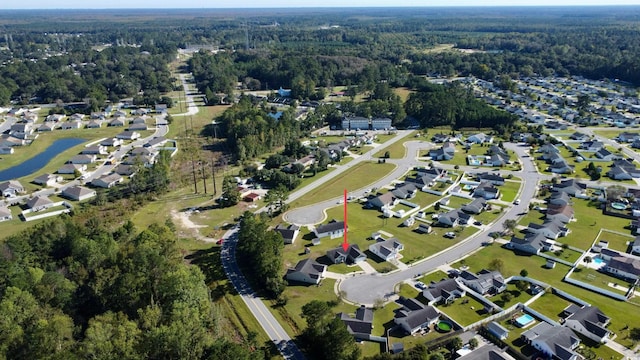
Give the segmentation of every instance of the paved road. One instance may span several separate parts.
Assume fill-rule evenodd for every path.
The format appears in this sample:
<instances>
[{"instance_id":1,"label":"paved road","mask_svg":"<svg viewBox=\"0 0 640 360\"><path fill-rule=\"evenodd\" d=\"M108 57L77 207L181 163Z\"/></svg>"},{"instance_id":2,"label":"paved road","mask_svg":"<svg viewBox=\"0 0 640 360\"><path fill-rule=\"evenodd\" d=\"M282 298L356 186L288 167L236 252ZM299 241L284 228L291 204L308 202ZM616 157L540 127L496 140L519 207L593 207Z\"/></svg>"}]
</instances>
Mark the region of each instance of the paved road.
<instances>
[{"instance_id":1,"label":"paved road","mask_svg":"<svg viewBox=\"0 0 640 360\"><path fill-rule=\"evenodd\" d=\"M507 219L515 219L528 209L529 199L534 197L538 181L546 176L538 173L530 159L524 158L523 170L520 175L523 179L520 196L522 200L519 205L514 205L506 210L500 218L473 236L456 245L413 265L405 270L397 271L383 275L379 274L369 275L357 275L343 280L339 286L340 290L345 291L347 300L360 304L373 305L376 300L380 299L385 300L394 294L394 288L396 284L414 277L419 274L431 272L439 266L455 262L481 247L483 242L490 238L488 234L503 231L503 222ZM504 146L516 152L520 158L526 155L526 147L509 143Z\"/></svg>"},{"instance_id":2,"label":"paved road","mask_svg":"<svg viewBox=\"0 0 640 360\"><path fill-rule=\"evenodd\" d=\"M224 238L221 256L223 267L227 276L247 306L258 321L266 333L276 346L285 359L304 360L304 356L293 341L271 313L269 311L263 302L251 288L242 273L237 264L235 254L238 237L238 225L225 233Z\"/></svg>"},{"instance_id":3,"label":"paved road","mask_svg":"<svg viewBox=\"0 0 640 360\"><path fill-rule=\"evenodd\" d=\"M180 80L181 80L185 95L185 99L187 106L187 112L173 115L173 117L180 116L188 116L197 114L199 111L199 109L195 103L194 97L192 96L188 85L187 76L191 76L191 74L179 74Z\"/></svg>"},{"instance_id":4,"label":"paved road","mask_svg":"<svg viewBox=\"0 0 640 360\"><path fill-rule=\"evenodd\" d=\"M406 156L401 159L387 159L387 163L392 163L397 166L392 172L383 178L377 180L373 179L371 184L359 189L348 189L350 196L359 197L363 196L368 189L377 188L388 185L393 181L399 178L417 165L426 165L426 163L421 164L416 162L415 155L419 149L426 149L432 147L431 143L420 141L411 141L404 144L407 149ZM381 148L386 147L404 138L410 131L399 131L397 135L386 142L363 154L354 159L347 164L338 166L337 169L304 187L290 194L288 202L292 202L326 182L340 175L355 165L364 161L370 161L374 153L378 152ZM335 206L342 201L342 197L337 197L332 199L324 201L311 205L294 209L284 214L284 218L287 222L299 225L310 225L320 223L324 220L325 216L324 211L328 208Z\"/></svg>"}]
</instances>

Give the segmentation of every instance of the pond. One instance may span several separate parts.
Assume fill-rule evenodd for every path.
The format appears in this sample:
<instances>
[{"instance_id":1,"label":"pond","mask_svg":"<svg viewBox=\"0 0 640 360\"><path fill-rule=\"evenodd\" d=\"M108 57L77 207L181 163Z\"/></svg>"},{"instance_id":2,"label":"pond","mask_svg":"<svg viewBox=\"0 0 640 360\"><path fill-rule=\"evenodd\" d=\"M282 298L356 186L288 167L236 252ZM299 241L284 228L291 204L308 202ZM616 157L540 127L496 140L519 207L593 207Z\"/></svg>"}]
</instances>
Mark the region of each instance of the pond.
<instances>
[{"instance_id":1,"label":"pond","mask_svg":"<svg viewBox=\"0 0 640 360\"><path fill-rule=\"evenodd\" d=\"M84 139L74 138L66 138L57 140L48 147L45 150L33 157L28 159L20 164L4 170L0 171L0 181L5 181L22 177L29 175L39 170L43 167L54 157L64 151L85 141Z\"/></svg>"}]
</instances>

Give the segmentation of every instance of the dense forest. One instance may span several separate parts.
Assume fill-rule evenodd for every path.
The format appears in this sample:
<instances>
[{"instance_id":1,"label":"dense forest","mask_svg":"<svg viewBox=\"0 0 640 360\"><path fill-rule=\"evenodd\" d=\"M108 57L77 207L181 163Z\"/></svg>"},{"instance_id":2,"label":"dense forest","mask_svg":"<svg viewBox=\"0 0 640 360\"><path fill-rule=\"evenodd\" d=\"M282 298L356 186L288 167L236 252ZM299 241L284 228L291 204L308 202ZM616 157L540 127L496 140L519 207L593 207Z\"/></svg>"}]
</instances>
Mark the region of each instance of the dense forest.
<instances>
[{"instance_id":1,"label":"dense forest","mask_svg":"<svg viewBox=\"0 0 640 360\"><path fill-rule=\"evenodd\" d=\"M221 93L229 95L238 90L290 88L295 98L316 100L336 86L352 87L356 93L370 93L380 81L393 87L404 86L411 75L474 76L489 80L505 74L513 78L526 76L579 75L591 78L614 78L640 85L640 7L502 8L466 9L438 8L343 10L325 9L305 12L299 9L275 12L204 11L198 14L188 10L169 13L160 11L129 11L127 15L115 17L113 12L55 12L45 16L37 12L0 12L0 27L7 36L0 38L0 103L6 104L10 99L20 102L81 101L88 98L100 104L107 100L137 96L138 103L156 103L162 101L160 94L171 89L172 84L167 65L175 56L178 49L194 44L212 46L221 50L216 56L200 54L193 57L189 65L197 81L198 88L214 100Z\"/></svg>"}]
</instances>

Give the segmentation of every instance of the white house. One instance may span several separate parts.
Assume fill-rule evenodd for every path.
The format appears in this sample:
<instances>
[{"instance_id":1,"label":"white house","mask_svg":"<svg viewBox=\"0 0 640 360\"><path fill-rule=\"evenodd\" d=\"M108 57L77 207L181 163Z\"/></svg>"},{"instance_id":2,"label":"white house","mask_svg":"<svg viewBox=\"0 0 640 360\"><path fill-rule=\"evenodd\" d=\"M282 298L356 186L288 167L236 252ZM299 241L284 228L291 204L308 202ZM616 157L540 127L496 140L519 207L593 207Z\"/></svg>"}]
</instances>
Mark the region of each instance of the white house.
<instances>
[{"instance_id":1,"label":"white house","mask_svg":"<svg viewBox=\"0 0 640 360\"><path fill-rule=\"evenodd\" d=\"M135 131L126 130L116 135L116 138L124 140L135 140L141 137L141 135L139 132Z\"/></svg>"},{"instance_id":2,"label":"white house","mask_svg":"<svg viewBox=\"0 0 640 360\"><path fill-rule=\"evenodd\" d=\"M319 284L324 277L326 272L326 266L318 263L312 259L305 259L298 262L294 268L287 270L285 277L288 281L292 281L305 283L312 284Z\"/></svg>"},{"instance_id":3,"label":"white house","mask_svg":"<svg viewBox=\"0 0 640 360\"><path fill-rule=\"evenodd\" d=\"M387 240L381 239L377 242L369 246L369 250L375 255L381 259L385 261L390 261L394 260L398 258L400 254L399 253L404 249L404 245L395 238L392 238Z\"/></svg>"},{"instance_id":4,"label":"white house","mask_svg":"<svg viewBox=\"0 0 640 360\"><path fill-rule=\"evenodd\" d=\"M37 196L30 199L26 202L26 206L34 212L45 210L53 206L54 202L47 197L45 196Z\"/></svg>"},{"instance_id":5,"label":"white house","mask_svg":"<svg viewBox=\"0 0 640 360\"><path fill-rule=\"evenodd\" d=\"M82 201L96 196L96 191L85 187L79 186L73 186L64 189L61 194L64 197L73 200L78 201Z\"/></svg>"},{"instance_id":6,"label":"white house","mask_svg":"<svg viewBox=\"0 0 640 360\"><path fill-rule=\"evenodd\" d=\"M3 197L12 197L16 196L20 193L24 193L25 191L24 187L23 187L19 181L15 180L10 180L0 184L0 190L2 193Z\"/></svg>"},{"instance_id":7,"label":"white house","mask_svg":"<svg viewBox=\"0 0 640 360\"><path fill-rule=\"evenodd\" d=\"M33 180L33 183L40 185L47 186L52 186L62 181L62 177L58 175L48 174L44 174L37 177Z\"/></svg>"},{"instance_id":8,"label":"white house","mask_svg":"<svg viewBox=\"0 0 640 360\"><path fill-rule=\"evenodd\" d=\"M98 187L105 188L110 188L122 182L123 180L122 176L121 176L117 174L112 174L108 175L105 175L96 179L94 179L91 183L91 185Z\"/></svg>"},{"instance_id":9,"label":"white house","mask_svg":"<svg viewBox=\"0 0 640 360\"><path fill-rule=\"evenodd\" d=\"M317 238L330 237L331 239L338 238L344 236L344 229L345 225L343 221L331 220L328 224L318 225L314 231Z\"/></svg>"}]
</instances>

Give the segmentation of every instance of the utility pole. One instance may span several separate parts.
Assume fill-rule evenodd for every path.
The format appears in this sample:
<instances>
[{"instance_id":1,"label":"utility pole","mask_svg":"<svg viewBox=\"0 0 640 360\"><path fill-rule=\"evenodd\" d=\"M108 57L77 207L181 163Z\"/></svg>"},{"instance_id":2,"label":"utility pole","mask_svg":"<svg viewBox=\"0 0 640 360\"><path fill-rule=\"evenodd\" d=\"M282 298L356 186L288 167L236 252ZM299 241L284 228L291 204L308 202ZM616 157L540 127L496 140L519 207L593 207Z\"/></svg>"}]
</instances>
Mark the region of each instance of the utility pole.
<instances>
[{"instance_id":1,"label":"utility pole","mask_svg":"<svg viewBox=\"0 0 640 360\"><path fill-rule=\"evenodd\" d=\"M205 177L204 162L202 161L200 162L201 166L202 179L203 181L204 193L207 194L206 175Z\"/></svg>"},{"instance_id":2,"label":"utility pole","mask_svg":"<svg viewBox=\"0 0 640 360\"><path fill-rule=\"evenodd\" d=\"M215 162L212 154L211 168L212 170L212 178L213 182L214 194L215 196L217 194L217 190L215 174Z\"/></svg>"}]
</instances>

